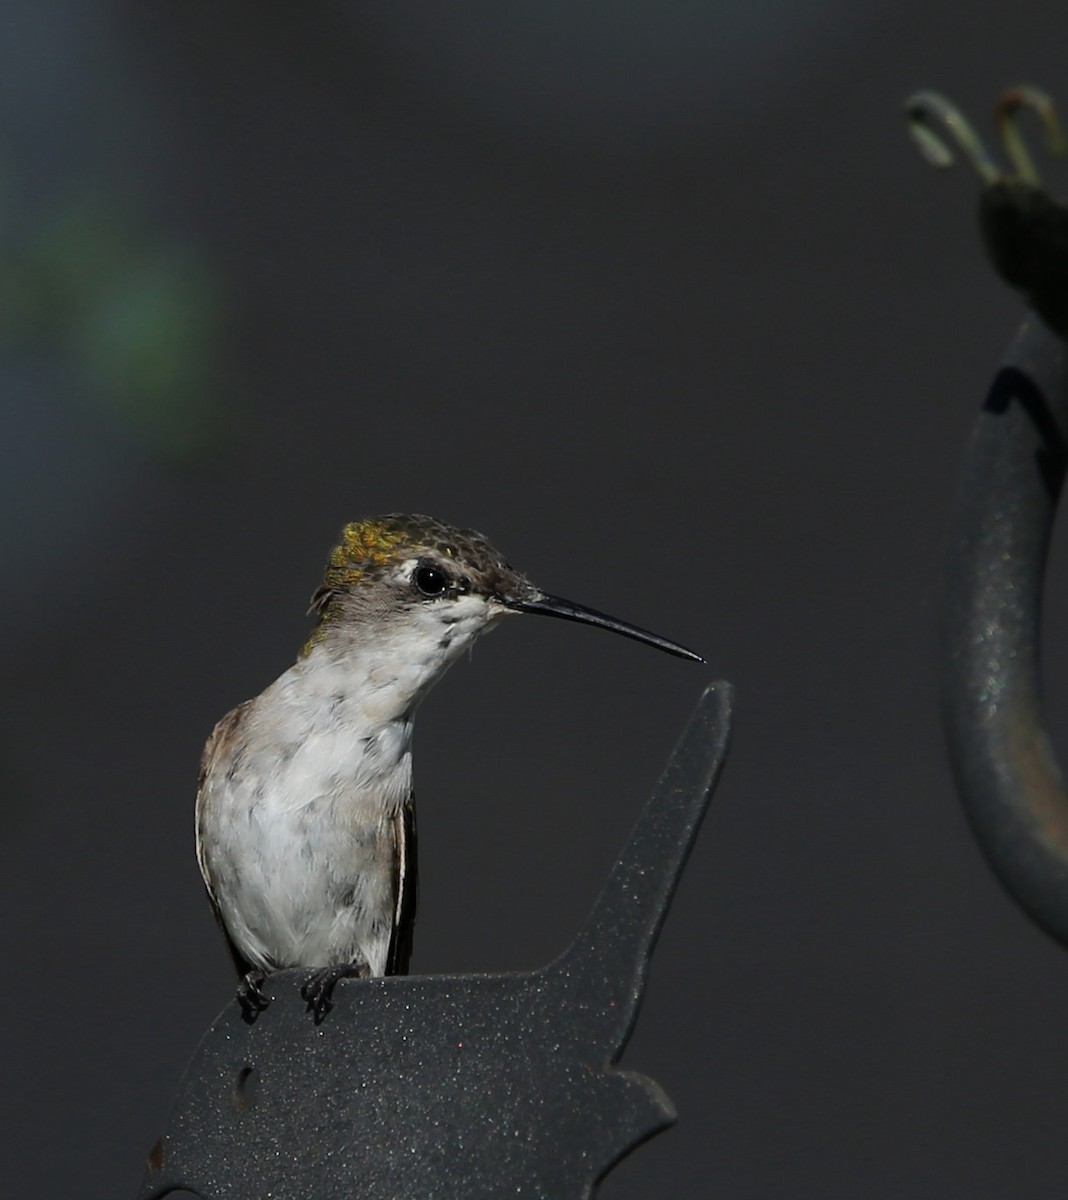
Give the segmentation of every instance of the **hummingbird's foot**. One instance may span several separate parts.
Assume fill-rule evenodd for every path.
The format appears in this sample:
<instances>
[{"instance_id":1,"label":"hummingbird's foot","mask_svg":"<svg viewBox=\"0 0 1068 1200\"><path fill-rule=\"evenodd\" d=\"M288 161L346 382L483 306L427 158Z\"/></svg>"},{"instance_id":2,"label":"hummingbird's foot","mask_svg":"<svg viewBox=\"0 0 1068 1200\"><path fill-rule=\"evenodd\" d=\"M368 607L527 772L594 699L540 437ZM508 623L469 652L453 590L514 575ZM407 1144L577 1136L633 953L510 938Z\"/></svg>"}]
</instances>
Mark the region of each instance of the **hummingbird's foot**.
<instances>
[{"instance_id":1,"label":"hummingbird's foot","mask_svg":"<svg viewBox=\"0 0 1068 1200\"><path fill-rule=\"evenodd\" d=\"M347 977L366 978L371 974L369 966L364 960L336 964L314 970L301 988L301 996L306 1001L308 1011L312 1012L315 1024L319 1024L333 1007L333 991L339 981Z\"/></svg>"},{"instance_id":2,"label":"hummingbird's foot","mask_svg":"<svg viewBox=\"0 0 1068 1200\"><path fill-rule=\"evenodd\" d=\"M242 1011L242 1017L248 1024L252 1024L260 1013L270 1005L270 998L262 991L266 978L265 972L257 969L251 969L242 978L237 989L237 999Z\"/></svg>"}]
</instances>

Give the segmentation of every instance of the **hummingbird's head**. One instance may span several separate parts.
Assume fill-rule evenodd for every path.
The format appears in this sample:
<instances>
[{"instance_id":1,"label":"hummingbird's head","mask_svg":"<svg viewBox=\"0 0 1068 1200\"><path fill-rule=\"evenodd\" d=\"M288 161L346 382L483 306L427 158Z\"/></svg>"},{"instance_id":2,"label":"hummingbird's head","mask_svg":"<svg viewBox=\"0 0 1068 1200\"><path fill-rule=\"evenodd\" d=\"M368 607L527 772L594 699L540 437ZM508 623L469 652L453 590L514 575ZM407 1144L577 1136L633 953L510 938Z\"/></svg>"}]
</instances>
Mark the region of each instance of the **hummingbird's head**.
<instances>
[{"instance_id":1,"label":"hummingbird's head","mask_svg":"<svg viewBox=\"0 0 1068 1200\"><path fill-rule=\"evenodd\" d=\"M338 545L332 550L322 584L312 597L311 608L319 621L306 650L334 634L369 648L381 644L384 654L401 656L435 677L473 640L502 617L517 612L541 614L598 625L681 656L702 661L698 655L670 641L589 608L544 593L513 568L481 534L420 515L392 514L345 525Z\"/></svg>"}]
</instances>

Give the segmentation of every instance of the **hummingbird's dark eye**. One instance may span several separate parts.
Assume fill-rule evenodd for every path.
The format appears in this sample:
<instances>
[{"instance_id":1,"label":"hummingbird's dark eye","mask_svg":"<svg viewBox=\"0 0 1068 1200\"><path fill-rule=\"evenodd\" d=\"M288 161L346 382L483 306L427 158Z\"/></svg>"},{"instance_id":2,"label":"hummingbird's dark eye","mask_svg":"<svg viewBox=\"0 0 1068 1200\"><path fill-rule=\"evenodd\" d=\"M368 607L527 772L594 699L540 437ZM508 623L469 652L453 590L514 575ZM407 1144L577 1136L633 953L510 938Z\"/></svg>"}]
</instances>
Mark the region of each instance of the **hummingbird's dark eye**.
<instances>
[{"instance_id":1,"label":"hummingbird's dark eye","mask_svg":"<svg viewBox=\"0 0 1068 1200\"><path fill-rule=\"evenodd\" d=\"M422 563L417 566L412 576L413 582L418 591L427 597L437 597L442 595L447 591L449 584L449 578L445 572L438 567L429 563Z\"/></svg>"}]
</instances>

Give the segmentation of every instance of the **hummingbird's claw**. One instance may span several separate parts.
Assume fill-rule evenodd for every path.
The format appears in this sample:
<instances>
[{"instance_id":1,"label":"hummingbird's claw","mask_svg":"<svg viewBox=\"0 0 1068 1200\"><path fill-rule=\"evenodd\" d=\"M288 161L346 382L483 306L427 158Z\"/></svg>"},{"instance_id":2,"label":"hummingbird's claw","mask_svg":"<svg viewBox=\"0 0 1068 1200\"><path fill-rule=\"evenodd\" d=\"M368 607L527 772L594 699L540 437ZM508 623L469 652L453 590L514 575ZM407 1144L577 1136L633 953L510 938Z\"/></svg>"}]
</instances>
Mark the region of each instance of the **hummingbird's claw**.
<instances>
[{"instance_id":1,"label":"hummingbird's claw","mask_svg":"<svg viewBox=\"0 0 1068 1200\"><path fill-rule=\"evenodd\" d=\"M333 1007L333 991L339 981L347 977L366 978L370 976L370 967L364 960L335 964L331 966L315 969L301 988L301 996L306 1001L308 1011L312 1012L315 1024L321 1023L325 1016Z\"/></svg>"},{"instance_id":2,"label":"hummingbird's claw","mask_svg":"<svg viewBox=\"0 0 1068 1200\"><path fill-rule=\"evenodd\" d=\"M270 998L262 991L266 978L265 972L257 969L251 969L242 977L237 990L237 999L242 1011L242 1017L248 1024L252 1024L260 1013L270 1005Z\"/></svg>"}]
</instances>

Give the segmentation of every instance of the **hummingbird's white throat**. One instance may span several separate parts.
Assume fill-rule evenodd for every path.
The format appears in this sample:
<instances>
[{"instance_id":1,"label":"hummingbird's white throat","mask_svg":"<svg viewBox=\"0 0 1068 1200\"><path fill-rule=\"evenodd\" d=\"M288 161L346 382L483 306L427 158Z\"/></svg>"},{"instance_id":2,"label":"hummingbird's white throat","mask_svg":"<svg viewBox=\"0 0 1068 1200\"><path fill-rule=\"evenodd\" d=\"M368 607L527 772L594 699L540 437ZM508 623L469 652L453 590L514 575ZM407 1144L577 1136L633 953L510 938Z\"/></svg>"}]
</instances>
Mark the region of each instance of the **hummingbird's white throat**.
<instances>
[{"instance_id":1,"label":"hummingbird's white throat","mask_svg":"<svg viewBox=\"0 0 1068 1200\"><path fill-rule=\"evenodd\" d=\"M371 725L409 717L435 683L475 640L511 611L505 605L472 591L435 600L392 608L387 604L372 613L362 611L348 619L344 609L327 634L298 665L304 678L301 684L312 693L343 694L356 705L361 720ZM398 585L407 584L418 561L413 559L400 563L394 576Z\"/></svg>"}]
</instances>

